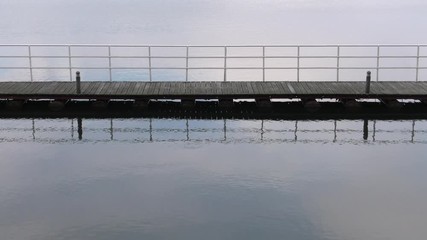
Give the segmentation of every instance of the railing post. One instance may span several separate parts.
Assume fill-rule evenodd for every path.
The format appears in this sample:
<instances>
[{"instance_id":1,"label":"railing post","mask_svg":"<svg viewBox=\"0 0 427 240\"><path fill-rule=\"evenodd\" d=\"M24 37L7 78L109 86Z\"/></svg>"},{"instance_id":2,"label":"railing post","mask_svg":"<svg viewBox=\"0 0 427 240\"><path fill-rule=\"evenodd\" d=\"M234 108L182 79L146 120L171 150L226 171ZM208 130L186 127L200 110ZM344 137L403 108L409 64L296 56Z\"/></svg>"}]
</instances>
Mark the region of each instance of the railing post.
<instances>
[{"instance_id":1,"label":"railing post","mask_svg":"<svg viewBox=\"0 0 427 240\"><path fill-rule=\"evenodd\" d=\"M188 74L189 60L189 48L187 45L186 50L186 81L188 81Z\"/></svg>"},{"instance_id":2,"label":"railing post","mask_svg":"<svg viewBox=\"0 0 427 240\"><path fill-rule=\"evenodd\" d=\"M68 48L68 52L69 68L69 73L70 81L72 81L72 66L71 51L71 47L69 44Z\"/></svg>"},{"instance_id":3,"label":"railing post","mask_svg":"<svg viewBox=\"0 0 427 240\"><path fill-rule=\"evenodd\" d=\"M371 72L369 71L368 70L366 78L365 93L368 94L370 93L370 88L371 76Z\"/></svg>"},{"instance_id":4,"label":"railing post","mask_svg":"<svg viewBox=\"0 0 427 240\"><path fill-rule=\"evenodd\" d=\"M420 46L417 46L417 54L416 69L416 81L418 81L419 77L419 68L420 52Z\"/></svg>"},{"instance_id":5,"label":"railing post","mask_svg":"<svg viewBox=\"0 0 427 240\"><path fill-rule=\"evenodd\" d=\"M300 46L298 46L297 49L297 82L299 82L300 78Z\"/></svg>"},{"instance_id":6,"label":"railing post","mask_svg":"<svg viewBox=\"0 0 427 240\"><path fill-rule=\"evenodd\" d=\"M108 46L108 51L109 67L109 79L111 83L112 80L112 66L111 51L111 46Z\"/></svg>"},{"instance_id":7,"label":"railing post","mask_svg":"<svg viewBox=\"0 0 427 240\"><path fill-rule=\"evenodd\" d=\"M263 63L262 61L263 65L263 71L262 69L263 73L263 81L265 81L265 46L262 47L263 55Z\"/></svg>"},{"instance_id":8,"label":"railing post","mask_svg":"<svg viewBox=\"0 0 427 240\"><path fill-rule=\"evenodd\" d=\"M76 73L76 93L79 94L81 93L81 82L80 84L81 80L80 73L78 70Z\"/></svg>"},{"instance_id":9,"label":"railing post","mask_svg":"<svg viewBox=\"0 0 427 240\"><path fill-rule=\"evenodd\" d=\"M148 59L149 63L148 61L149 67L149 80L151 83L152 79L152 66L151 59L152 61L151 56L151 46L149 46L148 49Z\"/></svg>"},{"instance_id":10,"label":"railing post","mask_svg":"<svg viewBox=\"0 0 427 240\"><path fill-rule=\"evenodd\" d=\"M380 61L380 47L378 44L377 49L377 58L376 73L376 81L379 81L379 77Z\"/></svg>"},{"instance_id":11,"label":"railing post","mask_svg":"<svg viewBox=\"0 0 427 240\"><path fill-rule=\"evenodd\" d=\"M224 50L224 82L226 81L227 77L227 48L225 45Z\"/></svg>"},{"instance_id":12,"label":"railing post","mask_svg":"<svg viewBox=\"0 0 427 240\"><path fill-rule=\"evenodd\" d=\"M29 45L28 47L29 61L30 77L30 80L33 81L33 74L32 59L31 46Z\"/></svg>"},{"instance_id":13,"label":"railing post","mask_svg":"<svg viewBox=\"0 0 427 240\"><path fill-rule=\"evenodd\" d=\"M337 46L337 82L339 81L340 65L340 46Z\"/></svg>"}]
</instances>

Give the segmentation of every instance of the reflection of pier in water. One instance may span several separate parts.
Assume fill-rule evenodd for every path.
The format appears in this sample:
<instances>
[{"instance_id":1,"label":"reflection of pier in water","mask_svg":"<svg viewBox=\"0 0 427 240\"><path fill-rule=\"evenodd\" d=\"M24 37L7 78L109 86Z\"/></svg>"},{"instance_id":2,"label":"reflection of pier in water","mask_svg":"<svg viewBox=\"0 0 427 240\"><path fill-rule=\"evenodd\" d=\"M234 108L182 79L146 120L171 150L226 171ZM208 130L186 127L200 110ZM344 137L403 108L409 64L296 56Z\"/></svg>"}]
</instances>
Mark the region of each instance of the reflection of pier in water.
<instances>
[{"instance_id":1,"label":"reflection of pier in water","mask_svg":"<svg viewBox=\"0 0 427 240\"><path fill-rule=\"evenodd\" d=\"M427 121L423 120L390 121L380 120L339 120L317 121L293 120L286 121L264 120L233 120L229 119L211 120L177 119L78 119L18 119L0 120L0 142L28 142L51 143L66 143L89 142L93 143L110 142L137 143L162 142L224 143L290 143L294 142L307 143L336 143L340 144L377 143L389 144L402 143L427 143Z\"/></svg>"}]
</instances>

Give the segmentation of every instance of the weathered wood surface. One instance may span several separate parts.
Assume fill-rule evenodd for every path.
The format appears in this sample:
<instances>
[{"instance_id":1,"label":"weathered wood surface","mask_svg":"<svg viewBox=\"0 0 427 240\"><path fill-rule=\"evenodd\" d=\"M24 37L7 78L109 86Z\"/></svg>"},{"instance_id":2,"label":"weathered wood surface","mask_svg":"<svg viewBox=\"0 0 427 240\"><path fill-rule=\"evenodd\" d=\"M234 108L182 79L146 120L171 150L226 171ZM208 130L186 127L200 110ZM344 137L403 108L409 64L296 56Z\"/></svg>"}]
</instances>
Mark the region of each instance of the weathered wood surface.
<instances>
[{"instance_id":1,"label":"weathered wood surface","mask_svg":"<svg viewBox=\"0 0 427 240\"><path fill-rule=\"evenodd\" d=\"M76 94L76 86L75 82L0 82L0 98L17 99L27 98L32 99L50 98L57 99L76 99L80 98L85 99L164 99L197 99L238 98L331 98L402 98L427 99L427 82L371 82L371 94L365 94L365 82L359 82L255 82L250 82L81 82L81 94Z\"/></svg>"}]
</instances>

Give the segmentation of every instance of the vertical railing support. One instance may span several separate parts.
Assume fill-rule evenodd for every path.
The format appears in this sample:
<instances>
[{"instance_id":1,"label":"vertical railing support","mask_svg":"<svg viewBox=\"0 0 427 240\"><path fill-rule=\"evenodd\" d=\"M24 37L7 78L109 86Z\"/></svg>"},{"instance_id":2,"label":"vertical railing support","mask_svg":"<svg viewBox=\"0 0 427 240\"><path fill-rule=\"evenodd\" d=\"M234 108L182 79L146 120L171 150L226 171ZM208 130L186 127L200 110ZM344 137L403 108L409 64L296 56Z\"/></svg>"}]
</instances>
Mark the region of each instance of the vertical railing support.
<instances>
[{"instance_id":1,"label":"vertical railing support","mask_svg":"<svg viewBox=\"0 0 427 240\"><path fill-rule=\"evenodd\" d=\"M31 81L33 81L33 74L32 59L31 47L29 44L28 46L29 62L30 78Z\"/></svg>"},{"instance_id":2,"label":"vertical railing support","mask_svg":"<svg viewBox=\"0 0 427 240\"><path fill-rule=\"evenodd\" d=\"M262 72L263 70L263 81L265 81L265 46L262 47L263 57L263 62L262 60L263 67Z\"/></svg>"},{"instance_id":3,"label":"vertical railing support","mask_svg":"<svg viewBox=\"0 0 427 240\"><path fill-rule=\"evenodd\" d=\"M377 63L376 68L376 81L379 81L379 76L380 60L380 46L377 46L377 61L376 65Z\"/></svg>"},{"instance_id":4,"label":"vertical railing support","mask_svg":"<svg viewBox=\"0 0 427 240\"><path fill-rule=\"evenodd\" d=\"M371 77L371 72L369 71L368 70L366 78L365 93L368 94L370 93L370 89Z\"/></svg>"},{"instance_id":5,"label":"vertical railing support","mask_svg":"<svg viewBox=\"0 0 427 240\"><path fill-rule=\"evenodd\" d=\"M112 80L112 66L111 51L111 46L108 46L108 51L109 67L109 79L111 83Z\"/></svg>"},{"instance_id":6,"label":"vertical railing support","mask_svg":"<svg viewBox=\"0 0 427 240\"><path fill-rule=\"evenodd\" d=\"M189 48L187 45L186 50L186 81L188 81L188 74L189 60Z\"/></svg>"},{"instance_id":7,"label":"vertical railing support","mask_svg":"<svg viewBox=\"0 0 427 240\"><path fill-rule=\"evenodd\" d=\"M416 68L416 81L418 81L419 77L419 68L420 52L420 46L417 46L417 53Z\"/></svg>"},{"instance_id":8,"label":"vertical railing support","mask_svg":"<svg viewBox=\"0 0 427 240\"><path fill-rule=\"evenodd\" d=\"M78 70L76 73L76 93L79 94L81 93L81 80L80 73Z\"/></svg>"},{"instance_id":9,"label":"vertical railing support","mask_svg":"<svg viewBox=\"0 0 427 240\"><path fill-rule=\"evenodd\" d=\"M224 50L224 77L223 81L225 82L227 78L227 48L225 45Z\"/></svg>"},{"instance_id":10,"label":"vertical railing support","mask_svg":"<svg viewBox=\"0 0 427 240\"><path fill-rule=\"evenodd\" d=\"M300 78L300 46L298 46L297 49L297 82L299 82Z\"/></svg>"},{"instance_id":11,"label":"vertical railing support","mask_svg":"<svg viewBox=\"0 0 427 240\"><path fill-rule=\"evenodd\" d=\"M149 80L151 83L152 79L152 69L151 54L151 48L149 45L148 50L148 59L149 63L148 61L149 67Z\"/></svg>"},{"instance_id":12,"label":"vertical railing support","mask_svg":"<svg viewBox=\"0 0 427 240\"><path fill-rule=\"evenodd\" d=\"M337 75L336 79L338 83L339 80L340 68L340 46L337 46Z\"/></svg>"},{"instance_id":13,"label":"vertical railing support","mask_svg":"<svg viewBox=\"0 0 427 240\"><path fill-rule=\"evenodd\" d=\"M71 47L69 44L68 49L68 53L69 67L69 71L70 83L72 80L72 66L71 51Z\"/></svg>"}]
</instances>

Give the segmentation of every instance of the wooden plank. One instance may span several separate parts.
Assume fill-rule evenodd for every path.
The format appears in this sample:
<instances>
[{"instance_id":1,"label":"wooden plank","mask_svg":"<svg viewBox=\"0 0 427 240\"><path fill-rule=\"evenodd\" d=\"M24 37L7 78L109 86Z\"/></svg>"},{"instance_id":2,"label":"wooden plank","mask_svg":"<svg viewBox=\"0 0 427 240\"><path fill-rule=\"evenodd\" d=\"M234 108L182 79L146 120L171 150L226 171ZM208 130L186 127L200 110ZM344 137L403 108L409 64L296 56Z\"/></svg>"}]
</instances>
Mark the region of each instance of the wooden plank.
<instances>
[{"instance_id":1,"label":"wooden plank","mask_svg":"<svg viewBox=\"0 0 427 240\"><path fill-rule=\"evenodd\" d=\"M159 95L159 90L160 90L159 86L161 84L158 82L154 82L153 81L152 86L150 89L150 93L148 94L153 95L157 95L155 96Z\"/></svg>"},{"instance_id":2,"label":"wooden plank","mask_svg":"<svg viewBox=\"0 0 427 240\"><path fill-rule=\"evenodd\" d=\"M277 88L280 92L281 96L283 94L291 94L291 93L288 87L281 82L274 82L274 84L275 84Z\"/></svg>"},{"instance_id":3,"label":"wooden plank","mask_svg":"<svg viewBox=\"0 0 427 240\"><path fill-rule=\"evenodd\" d=\"M185 82L187 83L180 84L180 88L184 96L185 95L190 95L191 93L190 84L189 82Z\"/></svg>"},{"instance_id":4,"label":"wooden plank","mask_svg":"<svg viewBox=\"0 0 427 240\"><path fill-rule=\"evenodd\" d=\"M236 95L240 95L244 94L243 87L240 81L238 82L234 82L233 85L234 85L233 88L233 94Z\"/></svg>"},{"instance_id":5,"label":"wooden plank","mask_svg":"<svg viewBox=\"0 0 427 240\"><path fill-rule=\"evenodd\" d=\"M129 95L129 93L133 90L134 86L134 82L126 82L123 90L123 95L127 95L125 96Z\"/></svg>"},{"instance_id":6,"label":"wooden plank","mask_svg":"<svg viewBox=\"0 0 427 240\"><path fill-rule=\"evenodd\" d=\"M122 86L121 82L112 82L111 85L111 87L108 92L108 95L115 95L113 96L117 95L120 90L121 84Z\"/></svg>"},{"instance_id":7,"label":"wooden plank","mask_svg":"<svg viewBox=\"0 0 427 240\"><path fill-rule=\"evenodd\" d=\"M427 82L422 82L421 81L413 83L416 85L420 92L421 91L423 92L420 94L424 94L422 93L426 94L427 92Z\"/></svg>"},{"instance_id":8,"label":"wooden plank","mask_svg":"<svg viewBox=\"0 0 427 240\"><path fill-rule=\"evenodd\" d=\"M257 95L262 93L262 89L260 89L257 82L251 82L251 86L254 90L254 95Z\"/></svg>"},{"instance_id":9,"label":"wooden plank","mask_svg":"<svg viewBox=\"0 0 427 240\"><path fill-rule=\"evenodd\" d=\"M94 95L96 94L94 94L96 91L98 83L96 82L90 82L90 85L87 90L87 94Z\"/></svg>"},{"instance_id":10,"label":"wooden plank","mask_svg":"<svg viewBox=\"0 0 427 240\"><path fill-rule=\"evenodd\" d=\"M64 94L68 95L76 93L75 90L75 83L71 82L69 82L65 83L66 87L64 89Z\"/></svg>"},{"instance_id":11,"label":"wooden plank","mask_svg":"<svg viewBox=\"0 0 427 240\"><path fill-rule=\"evenodd\" d=\"M397 86L398 89L401 90L402 90L402 94L418 94L416 93L420 91L420 86L416 86L418 85L414 82L406 82Z\"/></svg>"},{"instance_id":12,"label":"wooden plank","mask_svg":"<svg viewBox=\"0 0 427 240\"><path fill-rule=\"evenodd\" d=\"M52 94L52 89L56 87L56 84L51 82L47 83L44 83L40 89L38 90L36 94L45 94L49 95Z\"/></svg>"},{"instance_id":13,"label":"wooden plank","mask_svg":"<svg viewBox=\"0 0 427 240\"><path fill-rule=\"evenodd\" d=\"M240 82L241 87L243 92L243 94L248 95L249 95L251 91L250 90L247 84L248 83L241 81L243 82Z\"/></svg>"},{"instance_id":14,"label":"wooden plank","mask_svg":"<svg viewBox=\"0 0 427 240\"><path fill-rule=\"evenodd\" d=\"M42 83L35 83L30 85L34 85L34 87L31 92L30 94L37 94L38 91L44 87L44 84Z\"/></svg>"},{"instance_id":15,"label":"wooden plank","mask_svg":"<svg viewBox=\"0 0 427 240\"><path fill-rule=\"evenodd\" d=\"M133 86L132 82L125 82L125 83L122 90L122 95L126 95L124 96L128 95L128 93L132 88L132 84Z\"/></svg>"},{"instance_id":16,"label":"wooden plank","mask_svg":"<svg viewBox=\"0 0 427 240\"><path fill-rule=\"evenodd\" d=\"M110 95L111 90L113 87L113 83L111 82L104 82L104 85L100 91L100 93L98 94L106 96Z\"/></svg>"},{"instance_id":17,"label":"wooden plank","mask_svg":"<svg viewBox=\"0 0 427 240\"><path fill-rule=\"evenodd\" d=\"M335 91L337 87L337 84L334 82L328 83L324 82L320 82L318 83L319 87L319 93L322 95L334 94Z\"/></svg>"},{"instance_id":18,"label":"wooden plank","mask_svg":"<svg viewBox=\"0 0 427 240\"><path fill-rule=\"evenodd\" d=\"M66 86L67 86L66 82L62 82L57 86L58 87L54 89L54 93L59 95L60 94L64 94L66 93L65 89L66 91Z\"/></svg>"},{"instance_id":19,"label":"wooden plank","mask_svg":"<svg viewBox=\"0 0 427 240\"><path fill-rule=\"evenodd\" d=\"M308 87L306 82L300 82L298 83L304 91L303 93L304 95L311 94L311 92L309 88Z\"/></svg>"},{"instance_id":20,"label":"wooden plank","mask_svg":"<svg viewBox=\"0 0 427 240\"><path fill-rule=\"evenodd\" d=\"M10 89L12 89L16 83L8 82L1 90L2 92L7 93L11 92Z\"/></svg>"},{"instance_id":21,"label":"wooden plank","mask_svg":"<svg viewBox=\"0 0 427 240\"><path fill-rule=\"evenodd\" d=\"M254 90L252 86L251 82L245 82L246 88L249 94L252 95L254 94Z\"/></svg>"},{"instance_id":22,"label":"wooden plank","mask_svg":"<svg viewBox=\"0 0 427 240\"><path fill-rule=\"evenodd\" d=\"M396 95L394 94L399 94L398 90L393 87L392 85L387 82L383 82L382 85L384 86L385 92L382 94L391 94Z\"/></svg>"},{"instance_id":23,"label":"wooden plank","mask_svg":"<svg viewBox=\"0 0 427 240\"><path fill-rule=\"evenodd\" d=\"M143 92L142 90L142 95L148 95L151 84L151 82L147 82L145 86L144 87Z\"/></svg>"},{"instance_id":24,"label":"wooden plank","mask_svg":"<svg viewBox=\"0 0 427 240\"><path fill-rule=\"evenodd\" d=\"M306 90L308 95L309 94L316 94L315 89L314 91L314 87L312 87L313 83L311 82L305 82L304 81L303 86Z\"/></svg>"},{"instance_id":25,"label":"wooden plank","mask_svg":"<svg viewBox=\"0 0 427 240\"><path fill-rule=\"evenodd\" d=\"M145 84L146 83L141 82L137 82L134 87L134 89L129 93L132 95L139 95L143 89Z\"/></svg>"},{"instance_id":26,"label":"wooden plank","mask_svg":"<svg viewBox=\"0 0 427 240\"><path fill-rule=\"evenodd\" d=\"M159 95L164 95L165 94L166 86L167 83L165 82L163 82L160 84Z\"/></svg>"},{"instance_id":27,"label":"wooden plank","mask_svg":"<svg viewBox=\"0 0 427 240\"><path fill-rule=\"evenodd\" d=\"M168 86L170 95L176 95L180 92L177 91L179 90L178 88L179 86L174 82L170 82L169 86Z\"/></svg>"},{"instance_id":28,"label":"wooden plank","mask_svg":"<svg viewBox=\"0 0 427 240\"><path fill-rule=\"evenodd\" d=\"M420 85L416 84L416 82L407 82L409 83L405 83L404 88L406 91L407 89L406 93L411 94L418 94L416 93L420 91Z\"/></svg>"},{"instance_id":29,"label":"wooden plank","mask_svg":"<svg viewBox=\"0 0 427 240\"><path fill-rule=\"evenodd\" d=\"M276 81L268 82L249 82L238 81L234 82L111 82L82 82L82 93L94 98L98 96L133 96L139 95L143 97L148 95L162 97L163 95L168 96L179 96L193 98L196 96L225 96L232 97L241 96L264 97L270 95L280 96L295 95L302 97L308 95L325 96L330 97L348 95L361 96L365 95L365 82L280 82ZM50 95L54 98L63 95L75 94L75 82L0 82L0 94L15 95L29 95L35 99L39 95L47 96ZM371 82L371 93L384 98L398 98L404 96L411 96L427 97L427 82Z\"/></svg>"},{"instance_id":30,"label":"wooden plank","mask_svg":"<svg viewBox=\"0 0 427 240\"><path fill-rule=\"evenodd\" d=\"M202 82L197 82L196 85L195 89L196 93L201 94L199 95L203 95L205 94L204 83Z\"/></svg>"},{"instance_id":31,"label":"wooden plank","mask_svg":"<svg viewBox=\"0 0 427 240\"><path fill-rule=\"evenodd\" d=\"M380 86L381 90L380 94L394 94L399 93L391 86L390 86L388 82L378 82L378 83Z\"/></svg>"},{"instance_id":32,"label":"wooden plank","mask_svg":"<svg viewBox=\"0 0 427 240\"><path fill-rule=\"evenodd\" d=\"M100 87L99 85L95 92L95 95L101 95L101 93L104 88L107 84L105 82L101 82L103 83L100 83Z\"/></svg>"},{"instance_id":33,"label":"wooden plank","mask_svg":"<svg viewBox=\"0 0 427 240\"><path fill-rule=\"evenodd\" d=\"M32 93L34 88L35 88L36 84L18 84L22 86L19 86L19 90L18 90L20 94L30 94Z\"/></svg>"},{"instance_id":34,"label":"wooden plank","mask_svg":"<svg viewBox=\"0 0 427 240\"><path fill-rule=\"evenodd\" d=\"M119 94L122 95L126 95L127 92L130 87L131 84L128 82L123 82L120 89Z\"/></svg>"},{"instance_id":35,"label":"wooden plank","mask_svg":"<svg viewBox=\"0 0 427 240\"><path fill-rule=\"evenodd\" d=\"M115 94L116 95L124 95L124 94L126 91L126 87L127 83L125 82L121 82L120 81L119 86Z\"/></svg>"}]
</instances>

